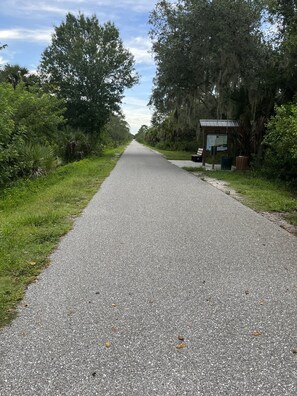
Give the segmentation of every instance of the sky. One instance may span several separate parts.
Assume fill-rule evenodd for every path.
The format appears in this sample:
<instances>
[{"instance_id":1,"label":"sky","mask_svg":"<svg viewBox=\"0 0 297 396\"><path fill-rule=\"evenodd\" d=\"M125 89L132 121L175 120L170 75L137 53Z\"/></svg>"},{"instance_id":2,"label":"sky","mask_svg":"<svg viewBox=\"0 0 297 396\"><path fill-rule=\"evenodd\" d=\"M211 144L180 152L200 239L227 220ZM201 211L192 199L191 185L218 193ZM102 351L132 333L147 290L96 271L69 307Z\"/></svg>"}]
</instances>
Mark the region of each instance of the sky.
<instances>
[{"instance_id":1,"label":"sky","mask_svg":"<svg viewBox=\"0 0 297 396\"><path fill-rule=\"evenodd\" d=\"M0 43L9 46L0 52L0 67L6 64L17 64L27 68L32 72L36 71L40 61L42 52L51 43L51 36L55 26L59 26L68 12L76 14L80 12L87 16L96 14L100 24L111 20L120 31L120 35L125 45L134 55L137 71L140 76L139 84L125 92L122 108L132 133L136 133L143 124L150 125L151 111L147 105L152 91L152 82L155 72L155 68L151 52L151 46L148 34L149 27L148 20L149 14L153 9L158 0L49 0L45 1L37 0L0 0Z\"/></svg>"}]
</instances>

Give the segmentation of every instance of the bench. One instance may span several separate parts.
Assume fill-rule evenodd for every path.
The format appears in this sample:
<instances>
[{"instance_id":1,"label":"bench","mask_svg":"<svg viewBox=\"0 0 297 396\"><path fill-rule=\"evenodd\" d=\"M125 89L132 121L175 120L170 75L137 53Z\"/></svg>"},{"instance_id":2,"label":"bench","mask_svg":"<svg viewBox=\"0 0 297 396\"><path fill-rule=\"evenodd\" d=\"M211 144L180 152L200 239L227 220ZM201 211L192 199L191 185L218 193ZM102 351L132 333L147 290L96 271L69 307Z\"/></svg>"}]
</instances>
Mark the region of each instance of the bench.
<instances>
[{"instance_id":1,"label":"bench","mask_svg":"<svg viewBox=\"0 0 297 396\"><path fill-rule=\"evenodd\" d=\"M203 152L203 148L198 148L197 152L198 153L191 156L193 157L191 157L193 162L202 162Z\"/></svg>"}]
</instances>

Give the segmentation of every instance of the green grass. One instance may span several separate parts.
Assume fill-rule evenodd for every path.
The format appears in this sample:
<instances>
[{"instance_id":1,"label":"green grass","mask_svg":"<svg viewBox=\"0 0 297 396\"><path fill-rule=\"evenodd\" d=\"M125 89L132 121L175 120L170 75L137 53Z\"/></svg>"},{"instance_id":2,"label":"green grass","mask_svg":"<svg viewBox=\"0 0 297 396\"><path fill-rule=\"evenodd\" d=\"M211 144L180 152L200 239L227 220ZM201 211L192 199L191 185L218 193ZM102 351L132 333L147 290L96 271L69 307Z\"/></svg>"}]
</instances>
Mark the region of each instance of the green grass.
<instances>
[{"instance_id":1,"label":"green grass","mask_svg":"<svg viewBox=\"0 0 297 396\"><path fill-rule=\"evenodd\" d=\"M58 243L61 237L72 228L73 220L83 209L116 164L117 160L116 154L124 151L124 146L113 149L106 150L102 157L82 160L59 168L48 176L30 180L22 181L0 193L0 326L7 324L15 315L17 302L21 300L28 284L36 279L36 277L49 262L48 257Z\"/></svg>"},{"instance_id":2,"label":"green grass","mask_svg":"<svg viewBox=\"0 0 297 396\"><path fill-rule=\"evenodd\" d=\"M290 213L290 212L285 214L284 217L288 222L297 226L297 210L294 210L296 211Z\"/></svg>"},{"instance_id":3,"label":"green grass","mask_svg":"<svg viewBox=\"0 0 297 396\"><path fill-rule=\"evenodd\" d=\"M243 202L248 206L258 211L284 212L284 215L290 223L297 225L297 192L289 191L285 184L280 182L268 180L251 171L241 172L237 171L233 172L227 171L207 171L204 175L225 181L235 190L243 196Z\"/></svg>"},{"instance_id":4,"label":"green grass","mask_svg":"<svg viewBox=\"0 0 297 396\"><path fill-rule=\"evenodd\" d=\"M166 159L171 160L191 160L191 155L195 153L194 152L182 151L175 151L159 149L158 148L146 145L148 147L162 154Z\"/></svg>"},{"instance_id":5,"label":"green grass","mask_svg":"<svg viewBox=\"0 0 297 396\"><path fill-rule=\"evenodd\" d=\"M194 167L188 166L190 167L183 167L181 168L189 172L194 172L199 173L200 171L200 173L205 171L205 169L201 167Z\"/></svg>"},{"instance_id":6,"label":"green grass","mask_svg":"<svg viewBox=\"0 0 297 396\"><path fill-rule=\"evenodd\" d=\"M195 154L195 150L193 151L181 151L165 150L150 146L146 146L161 153L166 159L171 160L191 160L191 155ZM226 153L219 153L215 156L214 163L216 164L220 164L221 162L221 158L227 155ZM210 163L210 165L213 161L213 158L209 153L206 157L206 163Z\"/></svg>"},{"instance_id":7,"label":"green grass","mask_svg":"<svg viewBox=\"0 0 297 396\"><path fill-rule=\"evenodd\" d=\"M163 155L164 155L166 159L171 160L191 160L191 155L195 154L195 150L193 151L181 151L165 150L150 146L146 146L148 147L159 152ZM214 163L216 164L220 164L221 162L221 158L227 156L227 154L225 153L219 153L215 156ZM213 161L213 159L212 155L208 154L207 154L206 159L206 163L210 163L210 165Z\"/></svg>"}]
</instances>

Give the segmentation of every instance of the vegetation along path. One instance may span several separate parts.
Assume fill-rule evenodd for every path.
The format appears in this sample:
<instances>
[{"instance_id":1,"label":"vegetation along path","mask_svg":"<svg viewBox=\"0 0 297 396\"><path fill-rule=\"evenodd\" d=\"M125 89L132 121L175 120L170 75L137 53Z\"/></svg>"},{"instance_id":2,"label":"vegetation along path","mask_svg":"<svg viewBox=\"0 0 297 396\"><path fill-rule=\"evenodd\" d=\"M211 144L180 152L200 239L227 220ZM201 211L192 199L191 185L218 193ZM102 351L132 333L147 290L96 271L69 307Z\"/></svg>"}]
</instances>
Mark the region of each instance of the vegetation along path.
<instances>
[{"instance_id":1,"label":"vegetation along path","mask_svg":"<svg viewBox=\"0 0 297 396\"><path fill-rule=\"evenodd\" d=\"M296 395L297 333L296 309L297 287L297 238L217 189L171 164L160 155L134 141L127 149L108 178L52 256L52 263L28 289L16 320L0 332L0 395L121 395L130 396L149 395L237 395Z\"/></svg>"}]
</instances>

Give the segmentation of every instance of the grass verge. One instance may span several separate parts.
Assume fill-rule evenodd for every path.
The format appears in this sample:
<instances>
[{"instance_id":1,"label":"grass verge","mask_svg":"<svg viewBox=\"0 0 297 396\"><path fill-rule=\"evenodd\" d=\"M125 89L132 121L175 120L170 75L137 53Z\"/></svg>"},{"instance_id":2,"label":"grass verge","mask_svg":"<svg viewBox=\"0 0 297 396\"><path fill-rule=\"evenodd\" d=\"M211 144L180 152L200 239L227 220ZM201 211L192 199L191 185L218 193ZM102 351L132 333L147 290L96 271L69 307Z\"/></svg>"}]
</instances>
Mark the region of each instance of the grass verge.
<instances>
[{"instance_id":1,"label":"grass verge","mask_svg":"<svg viewBox=\"0 0 297 396\"><path fill-rule=\"evenodd\" d=\"M121 146L115 149L106 150L102 157L87 159L60 167L48 176L30 180L22 181L0 193L0 326L7 324L15 317L17 302L21 300L28 284L35 280L37 276L49 262L48 257L58 243L60 238L72 228L73 218L78 215L87 204L104 180L110 173L117 161L117 153L122 153L125 147Z\"/></svg>"},{"instance_id":2,"label":"grass verge","mask_svg":"<svg viewBox=\"0 0 297 396\"><path fill-rule=\"evenodd\" d=\"M146 146L162 154L166 159L171 160L191 160L191 155L195 153L192 152L184 151L175 151L159 149L155 147L147 145Z\"/></svg>"},{"instance_id":3,"label":"grass verge","mask_svg":"<svg viewBox=\"0 0 297 396\"><path fill-rule=\"evenodd\" d=\"M251 171L242 172L238 171L233 172L227 171L208 171L204 173L206 176L227 182L234 190L242 195L244 203L256 211L279 212L283 213L284 218L292 224L297 225L297 195L296 191L290 191L284 183L268 180L256 173ZM202 169L194 169L198 171Z\"/></svg>"}]
</instances>

